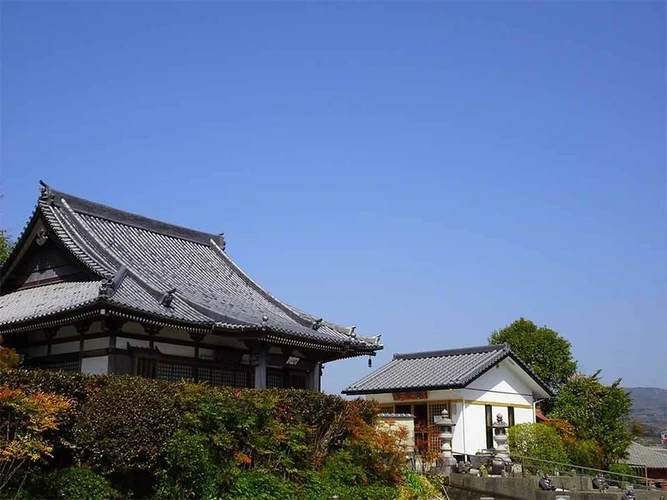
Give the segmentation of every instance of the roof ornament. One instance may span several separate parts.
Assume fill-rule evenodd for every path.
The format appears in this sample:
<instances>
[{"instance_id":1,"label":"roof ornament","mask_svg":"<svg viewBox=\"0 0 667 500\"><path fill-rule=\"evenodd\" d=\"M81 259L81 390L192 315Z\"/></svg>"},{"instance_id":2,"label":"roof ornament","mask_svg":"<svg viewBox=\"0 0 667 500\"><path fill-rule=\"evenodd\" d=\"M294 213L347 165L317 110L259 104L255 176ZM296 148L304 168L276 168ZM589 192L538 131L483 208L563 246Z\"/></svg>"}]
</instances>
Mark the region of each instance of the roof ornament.
<instances>
[{"instance_id":1,"label":"roof ornament","mask_svg":"<svg viewBox=\"0 0 667 500\"><path fill-rule=\"evenodd\" d=\"M103 298L109 298L113 295L114 291L113 279L106 279L99 285L99 296Z\"/></svg>"},{"instance_id":2,"label":"roof ornament","mask_svg":"<svg viewBox=\"0 0 667 500\"><path fill-rule=\"evenodd\" d=\"M50 187L45 183L41 180L39 181L40 187L40 200L51 201L53 197L53 195Z\"/></svg>"},{"instance_id":3,"label":"roof ornament","mask_svg":"<svg viewBox=\"0 0 667 500\"><path fill-rule=\"evenodd\" d=\"M357 338L355 337L357 336L355 332L356 326L351 326L350 325L349 330L348 334L353 338Z\"/></svg>"},{"instance_id":4,"label":"roof ornament","mask_svg":"<svg viewBox=\"0 0 667 500\"><path fill-rule=\"evenodd\" d=\"M174 293L178 290L174 288L168 291L161 297L160 304L166 307L170 307L174 297Z\"/></svg>"},{"instance_id":5,"label":"roof ornament","mask_svg":"<svg viewBox=\"0 0 667 500\"><path fill-rule=\"evenodd\" d=\"M226 249L226 241L224 236L224 232L220 233L218 233L219 241L219 245L221 249L221 250L225 251Z\"/></svg>"},{"instance_id":6,"label":"roof ornament","mask_svg":"<svg viewBox=\"0 0 667 500\"><path fill-rule=\"evenodd\" d=\"M128 271L127 267L124 265L122 265L113 277L105 279L100 285L99 290L99 296L103 298L111 298L118 288L123 280Z\"/></svg>"},{"instance_id":7,"label":"roof ornament","mask_svg":"<svg viewBox=\"0 0 667 500\"><path fill-rule=\"evenodd\" d=\"M48 234L45 228L41 228L38 232L36 236L36 241L37 245L42 246L45 244L48 239Z\"/></svg>"},{"instance_id":8,"label":"roof ornament","mask_svg":"<svg viewBox=\"0 0 667 500\"><path fill-rule=\"evenodd\" d=\"M371 343L374 345L378 345L382 336L382 334L377 334L377 335L370 337Z\"/></svg>"},{"instance_id":9,"label":"roof ornament","mask_svg":"<svg viewBox=\"0 0 667 500\"><path fill-rule=\"evenodd\" d=\"M312 329L317 331L322 325L323 319L321 318L313 322L311 326Z\"/></svg>"},{"instance_id":10,"label":"roof ornament","mask_svg":"<svg viewBox=\"0 0 667 500\"><path fill-rule=\"evenodd\" d=\"M262 317L262 327L266 327L268 323L268 316L264 315Z\"/></svg>"},{"instance_id":11,"label":"roof ornament","mask_svg":"<svg viewBox=\"0 0 667 500\"><path fill-rule=\"evenodd\" d=\"M372 368L372 359L371 355L369 355L368 360L368 368Z\"/></svg>"}]
</instances>

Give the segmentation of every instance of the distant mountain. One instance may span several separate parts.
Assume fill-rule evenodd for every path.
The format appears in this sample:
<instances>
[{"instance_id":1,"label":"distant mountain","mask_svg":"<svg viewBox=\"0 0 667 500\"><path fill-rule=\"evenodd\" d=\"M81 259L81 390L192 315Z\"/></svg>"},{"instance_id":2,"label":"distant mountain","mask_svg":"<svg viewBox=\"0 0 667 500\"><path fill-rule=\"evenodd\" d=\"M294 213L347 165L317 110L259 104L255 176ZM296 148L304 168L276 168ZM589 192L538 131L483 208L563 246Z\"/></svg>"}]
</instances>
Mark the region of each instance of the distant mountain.
<instances>
[{"instance_id":1,"label":"distant mountain","mask_svg":"<svg viewBox=\"0 0 667 500\"><path fill-rule=\"evenodd\" d=\"M660 431L667 430L667 390L659 388L647 387L637 387L635 388L624 388L630 393L633 403L631 413L631 417L635 420L641 423L644 427L644 436L647 441L657 443L660 439L659 435Z\"/></svg>"}]
</instances>

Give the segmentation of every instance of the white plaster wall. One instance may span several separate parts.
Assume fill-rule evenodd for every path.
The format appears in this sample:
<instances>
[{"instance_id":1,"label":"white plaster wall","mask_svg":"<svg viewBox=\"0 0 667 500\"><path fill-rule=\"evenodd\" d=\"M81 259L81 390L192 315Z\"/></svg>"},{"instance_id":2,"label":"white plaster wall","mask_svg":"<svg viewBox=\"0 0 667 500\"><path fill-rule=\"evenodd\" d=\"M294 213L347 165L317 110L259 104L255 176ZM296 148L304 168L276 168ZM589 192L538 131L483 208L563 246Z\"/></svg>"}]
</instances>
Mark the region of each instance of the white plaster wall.
<instances>
[{"instance_id":1,"label":"white plaster wall","mask_svg":"<svg viewBox=\"0 0 667 500\"><path fill-rule=\"evenodd\" d=\"M51 354L55 355L56 354L70 353L75 352L79 352L79 341L66 342L59 344L52 344Z\"/></svg>"},{"instance_id":2,"label":"white plaster wall","mask_svg":"<svg viewBox=\"0 0 667 500\"><path fill-rule=\"evenodd\" d=\"M476 452L486 448L486 428L485 407L481 405L470 404L466 403L465 408L465 413L461 418L461 422L465 436L463 449L455 450L469 454L475 454Z\"/></svg>"},{"instance_id":3,"label":"white plaster wall","mask_svg":"<svg viewBox=\"0 0 667 500\"><path fill-rule=\"evenodd\" d=\"M515 408L514 413L515 411L515 424L528 423L534 423L534 416L532 408L529 409L525 408Z\"/></svg>"},{"instance_id":4,"label":"white plaster wall","mask_svg":"<svg viewBox=\"0 0 667 500\"><path fill-rule=\"evenodd\" d=\"M81 361L81 370L83 373L94 374L108 374L108 356L97 356L99 357L83 358Z\"/></svg>"},{"instance_id":5,"label":"white plaster wall","mask_svg":"<svg viewBox=\"0 0 667 500\"><path fill-rule=\"evenodd\" d=\"M194 357L194 347L183 346L163 343L159 342L155 342L155 347L157 347L162 354L178 356Z\"/></svg>"},{"instance_id":6,"label":"white plaster wall","mask_svg":"<svg viewBox=\"0 0 667 500\"><path fill-rule=\"evenodd\" d=\"M519 376L510 364L510 360L504 359L497 367L493 367L477 379L464 389L459 391L464 399L470 401L476 401L494 403L502 403L510 405L531 405L533 400L531 387L527 384L523 377Z\"/></svg>"},{"instance_id":7,"label":"white plaster wall","mask_svg":"<svg viewBox=\"0 0 667 500\"><path fill-rule=\"evenodd\" d=\"M84 339L84 350L88 350L103 349L107 348L109 345L109 337L102 337L104 338L88 339Z\"/></svg>"}]
</instances>

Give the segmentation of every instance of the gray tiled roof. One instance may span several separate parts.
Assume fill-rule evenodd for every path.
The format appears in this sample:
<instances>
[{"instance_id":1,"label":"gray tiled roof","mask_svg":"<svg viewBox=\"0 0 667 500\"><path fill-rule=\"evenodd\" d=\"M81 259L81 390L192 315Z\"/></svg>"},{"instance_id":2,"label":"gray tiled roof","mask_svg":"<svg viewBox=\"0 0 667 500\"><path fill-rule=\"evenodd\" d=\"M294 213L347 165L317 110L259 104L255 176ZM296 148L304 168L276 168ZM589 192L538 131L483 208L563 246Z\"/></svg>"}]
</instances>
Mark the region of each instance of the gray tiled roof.
<instances>
[{"instance_id":1,"label":"gray tiled roof","mask_svg":"<svg viewBox=\"0 0 667 500\"><path fill-rule=\"evenodd\" d=\"M517 358L513 355L506 344L455 349L404 354L395 354L391 361L347 388L342 392L349 395L380 393L410 390L432 390L464 387L505 357L510 356L519 364L548 392L543 383Z\"/></svg>"},{"instance_id":2,"label":"gray tiled roof","mask_svg":"<svg viewBox=\"0 0 667 500\"><path fill-rule=\"evenodd\" d=\"M354 335L351 329L324 322L315 330L312 325L317 318L288 305L276 298L250 278L224 251L224 241L221 236L183 228L119 210L53 190L45 186L35 215L43 215L53 233L68 250L93 273L113 284L113 292L102 298L111 304L181 322L215 325L221 328L260 328L278 335L333 345L349 345L354 350L371 351L383 348L375 338ZM52 299L48 287L37 287L30 292L32 298L45 303ZM76 305L71 302L61 307L56 299L49 307L38 310L55 312ZM159 302L164 293L174 289L173 300L168 308ZM33 307L23 308L24 318L42 316ZM7 323L8 318L0 308L0 325ZM19 291L2 297L7 302ZM16 320L21 314L16 310ZM93 287L97 293L98 283ZM71 296L70 302L78 299Z\"/></svg>"},{"instance_id":3,"label":"gray tiled roof","mask_svg":"<svg viewBox=\"0 0 667 500\"><path fill-rule=\"evenodd\" d=\"M6 325L33 318L42 317L80 307L98 300L101 281L91 282L71 282L59 283L21 290L0 297L0 318L1 324Z\"/></svg>"},{"instance_id":4,"label":"gray tiled roof","mask_svg":"<svg viewBox=\"0 0 667 500\"><path fill-rule=\"evenodd\" d=\"M622 461L629 465L642 466L650 468L663 468L667 469L667 450L645 446L635 442L632 442L628 449L628 457Z\"/></svg>"}]
</instances>

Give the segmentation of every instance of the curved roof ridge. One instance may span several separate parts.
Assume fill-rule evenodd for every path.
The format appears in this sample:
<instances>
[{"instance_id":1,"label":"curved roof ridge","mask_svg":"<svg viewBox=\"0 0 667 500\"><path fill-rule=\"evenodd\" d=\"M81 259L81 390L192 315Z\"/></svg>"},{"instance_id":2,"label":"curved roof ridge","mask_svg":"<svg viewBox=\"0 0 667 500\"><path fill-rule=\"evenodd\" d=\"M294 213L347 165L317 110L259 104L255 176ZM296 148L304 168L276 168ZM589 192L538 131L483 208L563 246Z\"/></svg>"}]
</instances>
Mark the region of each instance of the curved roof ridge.
<instances>
[{"instance_id":1,"label":"curved roof ridge","mask_svg":"<svg viewBox=\"0 0 667 500\"><path fill-rule=\"evenodd\" d=\"M120 257L113 250L103 243L82 217L71 207L66 199L63 197L61 201L63 206L74 219L84 232L85 231L91 237L100 248L120 266L124 266L127 270L127 274L131 275L136 281L141 286L159 302L163 296L172 286L165 283L159 283L151 277L142 275ZM212 322L217 321L229 324L234 324L238 323L230 318L215 311L203 305L192 299L182 292L176 290L172 295L179 299L192 308L210 318ZM157 287L163 285L162 289Z\"/></svg>"},{"instance_id":2,"label":"curved roof ridge","mask_svg":"<svg viewBox=\"0 0 667 500\"><path fill-rule=\"evenodd\" d=\"M164 290L160 290L157 283L150 283L151 279L141 275L133 269L133 266L129 265L110 248L103 243L95 233L80 216L79 214L70 207L67 201L61 198L62 205L78 226L80 230L84 231L106 255L106 257L113 261L118 268L124 266L127 270L127 274L131 275L140 285L144 287L148 293L158 300L167 291L169 287L165 285Z\"/></svg>"},{"instance_id":3,"label":"curved roof ridge","mask_svg":"<svg viewBox=\"0 0 667 500\"><path fill-rule=\"evenodd\" d=\"M221 235L204 232L169 223L112 207L49 188L49 191L55 200L66 199L74 211L99 218L142 229L159 234L165 234L173 237L206 245L210 239L218 239L224 246L224 240Z\"/></svg>"},{"instance_id":4,"label":"curved roof ridge","mask_svg":"<svg viewBox=\"0 0 667 500\"><path fill-rule=\"evenodd\" d=\"M58 223L67 236L78 248L81 252L98 266L109 273L105 278L111 278L118 272L118 268L120 264L111 260L101 252L99 248L95 248L89 241L86 241L85 235L80 234L77 230L77 220L73 221L54 210L52 210L46 203L42 210L49 213ZM46 218L49 215L45 214Z\"/></svg>"},{"instance_id":5,"label":"curved roof ridge","mask_svg":"<svg viewBox=\"0 0 667 500\"><path fill-rule=\"evenodd\" d=\"M305 318L299 315L290 307L265 289L254 280L239 266L222 249L212 238L209 243L213 248L218 256L226 263L248 284L268 300L273 303L291 317L298 323L306 327L310 326L308 319Z\"/></svg>"}]
</instances>

